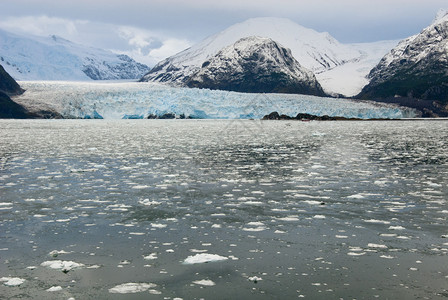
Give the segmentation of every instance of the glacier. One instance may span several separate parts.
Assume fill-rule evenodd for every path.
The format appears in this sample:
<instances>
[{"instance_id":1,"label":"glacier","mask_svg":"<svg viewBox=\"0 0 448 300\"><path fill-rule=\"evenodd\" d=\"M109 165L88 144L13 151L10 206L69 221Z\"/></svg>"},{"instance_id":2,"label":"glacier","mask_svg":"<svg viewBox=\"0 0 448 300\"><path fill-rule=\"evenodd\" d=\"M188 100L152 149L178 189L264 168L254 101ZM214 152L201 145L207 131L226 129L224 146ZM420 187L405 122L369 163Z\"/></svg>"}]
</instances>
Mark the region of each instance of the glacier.
<instances>
[{"instance_id":1,"label":"glacier","mask_svg":"<svg viewBox=\"0 0 448 300\"><path fill-rule=\"evenodd\" d=\"M14 97L14 100L32 111L44 108L60 113L64 118L100 118L109 119L146 118L151 115L161 116L168 113L194 118L207 119L259 119L273 111L292 116L302 113L306 113L320 116L324 115L366 119L375 118L411 118L417 116L417 112L412 109L366 101L361 101L339 98L326 98L313 96L290 94L282 94L242 93L205 89L172 87L156 83L146 83L125 81L119 82L114 81L84 82L58 81L19 81L20 85L27 91L20 96Z\"/></svg>"}]
</instances>

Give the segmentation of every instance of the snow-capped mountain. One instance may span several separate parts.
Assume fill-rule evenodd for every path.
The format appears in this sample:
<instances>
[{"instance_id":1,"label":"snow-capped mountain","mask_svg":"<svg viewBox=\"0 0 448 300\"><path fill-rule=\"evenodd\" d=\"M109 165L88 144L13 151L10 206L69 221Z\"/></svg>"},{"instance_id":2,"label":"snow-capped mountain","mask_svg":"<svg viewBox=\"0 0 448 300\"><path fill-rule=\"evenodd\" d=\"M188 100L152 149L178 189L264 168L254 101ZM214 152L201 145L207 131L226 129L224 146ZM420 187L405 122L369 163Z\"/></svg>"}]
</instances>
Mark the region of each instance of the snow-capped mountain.
<instances>
[{"instance_id":1,"label":"snow-capped mountain","mask_svg":"<svg viewBox=\"0 0 448 300\"><path fill-rule=\"evenodd\" d=\"M139 78L149 71L149 67L145 65L138 63L126 55L120 55L105 50L88 47L73 43L57 36L41 37L18 35L0 29L0 62L9 74L17 80L93 80L135 79Z\"/></svg>"},{"instance_id":2,"label":"snow-capped mountain","mask_svg":"<svg viewBox=\"0 0 448 300\"><path fill-rule=\"evenodd\" d=\"M160 62L147 74L143 77L141 81L161 82L176 86L184 86L191 76L200 70L202 65L224 48L245 37L256 36L268 38L291 50L293 56L301 65L314 73L318 78L322 77L322 86L325 92L333 94L344 94L348 96L357 94L367 82L364 78L368 73L394 45L394 43L371 44L380 51L370 51L370 45L345 45L340 43L328 33L320 33L297 24L288 19L278 18L255 18L234 25L215 35L179 53ZM351 66L344 71L331 73L328 77L323 74L349 64ZM347 80L341 86L341 74L343 79L347 75Z\"/></svg>"},{"instance_id":3,"label":"snow-capped mountain","mask_svg":"<svg viewBox=\"0 0 448 300\"><path fill-rule=\"evenodd\" d=\"M260 93L264 92L273 93L287 93L306 94L326 96L316 79L313 73L300 65L294 58L290 50L283 47L279 44L271 39L251 36L241 39L231 45L224 48L215 55L204 62L199 70L191 75L185 83L189 87L205 88L243 92Z\"/></svg>"},{"instance_id":4,"label":"snow-capped mountain","mask_svg":"<svg viewBox=\"0 0 448 300\"><path fill-rule=\"evenodd\" d=\"M359 97L366 98L382 98L398 96L432 100L440 100L446 103L448 102L448 11L441 10L432 24L426 28L420 33L410 37L402 41L383 58L376 67L372 69L369 75L370 83L364 87Z\"/></svg>"}]
</instances>

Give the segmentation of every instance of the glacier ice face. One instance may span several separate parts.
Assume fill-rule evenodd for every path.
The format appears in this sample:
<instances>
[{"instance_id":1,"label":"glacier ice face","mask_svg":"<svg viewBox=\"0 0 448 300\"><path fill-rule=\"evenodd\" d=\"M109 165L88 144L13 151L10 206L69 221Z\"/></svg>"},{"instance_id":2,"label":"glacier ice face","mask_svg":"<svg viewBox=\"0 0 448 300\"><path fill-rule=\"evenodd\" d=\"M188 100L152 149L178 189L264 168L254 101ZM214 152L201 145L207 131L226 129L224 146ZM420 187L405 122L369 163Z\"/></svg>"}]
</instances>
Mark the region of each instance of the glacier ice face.
<instances>
[{"instance_id":1,"label":"glacier ice face","mask_svg":"<svg viewBox=\"0 0 448 300\"><path fill-rule=\"evenodd\" d=\"M152 114L160 116L169 113L179 115L183 114L187 117L217 119L258 119L274 111L292 116L299 113L360 118L400 118L417 116L414 110L387 105L382 105L371 102L363 102L344 99L327 98L312 96L285 94L254 94L191 88L176 88L154 83L120 82L77 82L34 81L32 82L19 82L27 91L14 99L24 106L44 106L60 113L65 117L84 118L101 117L107 119L120 119L131 116L133 118L145 118Z\"/></svg>"}]
</instances>

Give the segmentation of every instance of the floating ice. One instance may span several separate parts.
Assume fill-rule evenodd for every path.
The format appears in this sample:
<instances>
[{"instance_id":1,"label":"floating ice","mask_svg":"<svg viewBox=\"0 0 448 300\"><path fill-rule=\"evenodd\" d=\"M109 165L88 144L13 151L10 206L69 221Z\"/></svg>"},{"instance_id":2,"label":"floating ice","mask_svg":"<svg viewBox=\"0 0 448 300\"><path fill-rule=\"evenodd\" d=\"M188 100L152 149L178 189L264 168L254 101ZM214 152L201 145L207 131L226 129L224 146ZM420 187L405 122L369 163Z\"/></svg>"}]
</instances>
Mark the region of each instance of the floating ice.
<instances>
[{"instance_id":1,"label":"floating ice","mask_svg":"<svg viewBox=\"0 0 448 300\"><path fill-rule=\"evenodd\" d=\"M312 218L317 219L324 219L327 218L323 215L316 215Z\"/></svg>"},{"instance_id":2,"label":"floating ice","mask_svg":"<svg viewBox=\"0 0 448 300\"><path fill-rule=\"evenodd\" d=\"M168 226L165 224L155 223L151 223L151 226L154 228L164 228Z\"/></svg>"},{"instance_id":3,"label":"floating ice","mask_svg":"<svg viewBox=\"0 0 448 300\"><path fill-rule=\"evenodd\" d=\"M146 260L154 260L158 258L157 255L157 253L152 253L146 256L144 256L142 257Z\"/></svg>"},{"instance_id":4,"label":"floating ice","mask_svg":"<svg viewBox=\"0 0 448 300\"><path fill-rule=\"evenodd\" d=\"M72 252L68 252L64 250L54 250L50 252L49 253L48 255L52 257L56 257L61 254L68 254Z\"/></svg>"},{"instance_id":5,"label":"floating ice","mask_svg":"<svg viewBox=\"0 0 448 300\"><path fill-rule=\"evenodd\" d=\"M60 286L53 286L46 290L46 291L50 292L54 292L61 291L62 289L62 287Z\"/></svg>"},{"instance_id":6,"label":"floating ice","mask_svg":"<svg viewBox=\"0 0 448 300\"><path fill-rule=\"evenodd\" d=\"M213 286L217 285L211 280L204 279L202 280L193 281L193 283L197 285L208 286Z\"/></svg>"},{"instance_id":7,"label":"floating ice","mask_svg":"<svg viewBox=\"0 0 448 300\"><path fill-rule=\"evenodd\" d=\"M363 221L367 223L380 224L390 224L390 221L379 220L373 219L369 219L371 220L365 220Z\"/></svg>"},{"instance_id":8,"label":"floating ice","mask_svg":"<svg viewBox=\"0 0 448 300\"><path fill-rule=\"evenodd\" d=\"M215 254L201 253L202 254L198 254L191 256L189 256L184 260L183 264L195 264L213 262L224 261L229 259L226 257Z\"/></svg>"},{"instance_id":9,"label":"floating ice","mask_svg":"<svg viewBox=\"0 0 448 300\"><path fill-rule=\"evenodd\" d=\"M110 294L111 293L117 293L122 294L135 293L144 292L151 288L153 288L157 286L156 284L150 283L123 283L125 284L121 284L109 289Z\"/></svg>"},{"instance_id":10,"label":"floating ice","mask_svg":"<svg viewBox=\"0 0 448 300\"><path fill-rule=\"evenodd\" d=\"M71 261L54 260L52 261L46 261L42 263L41 264L42 267L46 267L52 269L59 269L65 271L69 271L69 270L81 268L85 266L84 264Z\"/></svg>"},{"instance_id":11,"label":"floating ice","mask_svg":"<svg viewBox=\"0 0 448 300\"><path fill-rule=\"evenodd\" d=\"M248 277L248 280L253 282L256 283L259 281L264 280L260 277L254 276L250 277Z\"/></svg>"},{"instance_id":12,"label":"floating ice","mask_svg":"<svg viewBox=\"0 0 448 300\"><path fill-rule=\"evenodd\" d=\"M2 277L0 280L2 282L4 282L4 285L9 286L18 286L22 284L27 280L16 277Z\"/></svg>"},{"instance_id":13,"label":"floating ice","mask_svg":"<svg viewBox=\"0 0 448 300\"><path fill-rule=\"evenodd\" d=\"M379 244L369 243L368 246L370 248L374 248L385 249L389 248L385 245Z\"/></svg>"},{"instance_id":14,"label":"floating ice","mask_svg":"<svg viewBox=\"0 0 448 300\"><path fill-rule=\"evenodd\" d=\"M405 228L406 227L398 226L389 226L389 228L387 229L392 230L404 230Z\"/></svg>"},{"instance_id":15,"label":"floating ice","mask_svg":"<svg viewBox=\"0 0 448 300\"><path fill-rule=\"evenodd\" d=\"M348 253L347 254L347 255L352 256L362 256L366 254L366 252L350 252Z\"/></svg>"}]
</instances>

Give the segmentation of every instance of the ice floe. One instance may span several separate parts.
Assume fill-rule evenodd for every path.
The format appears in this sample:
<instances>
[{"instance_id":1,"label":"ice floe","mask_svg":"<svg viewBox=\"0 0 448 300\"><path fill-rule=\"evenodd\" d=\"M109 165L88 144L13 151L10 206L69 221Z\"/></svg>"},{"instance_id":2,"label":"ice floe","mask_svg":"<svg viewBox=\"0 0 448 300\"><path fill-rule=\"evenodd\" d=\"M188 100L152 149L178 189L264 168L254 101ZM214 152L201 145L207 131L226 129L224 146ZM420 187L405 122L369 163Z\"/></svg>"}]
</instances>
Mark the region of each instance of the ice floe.
<instances>
[{"instance_id":1,"label":"ice floe","mask_svg":"<svg viewBox=\"0 0 448 300\"><path fill-rule=\"evenodd\" d=\"M15 277L2 277L1 279L0 277L0 281L3 282L4 285L9 286L18 286L24 283L26 280L21 278Z\"/></svg>"},{"instance_id":2,"label":"ice floe","mask_svg":"<svg viewBox=\"0 0 448 300\"><path fill-rule=\"evenodd\" d=\"M202 280L193 281L193 283L197 285L208 286L214 286L217 284L211 280L207 279L204 279Z\"/></svg>"},{"instance_id":3,"label":"ice floe","mask_svg":"<svg viewBox=\"0 0 448 300\"><path fill-rule=\"evenodd\" d=\"M112 293L124 294L135 293L145 292L146 291L157 286L156 284L150 283L123 283L125 284L121 284L109 289L109 292Z\"/></svg>"},{"instance_id":4,"label":"ice floe","mask_svg":"<svg viewBox=\"0 0 448 300\"><path fill-rule=\"evenodd\" d=\"M226 257L215 254L201 253L202 254L197 254L192 256L188 256L183 262L183 264L196 264L212 262L216 262L228 260L228 257Z\"/></svg>"},{"instance_id":5,"label":"ice floe","mask_svg":"<svg viewBox=\"0 0 448 300\"><path fill-rule=\"evenodd\" d=\"M73 269L77 269L85 267L85 265L81 263L77 263L72 261L52 260L53 261L46 261L42 263L41 264L42 267L46 267L50 269L59 269L64 271L68 271Z\"/></svg>"}]
</instances>

